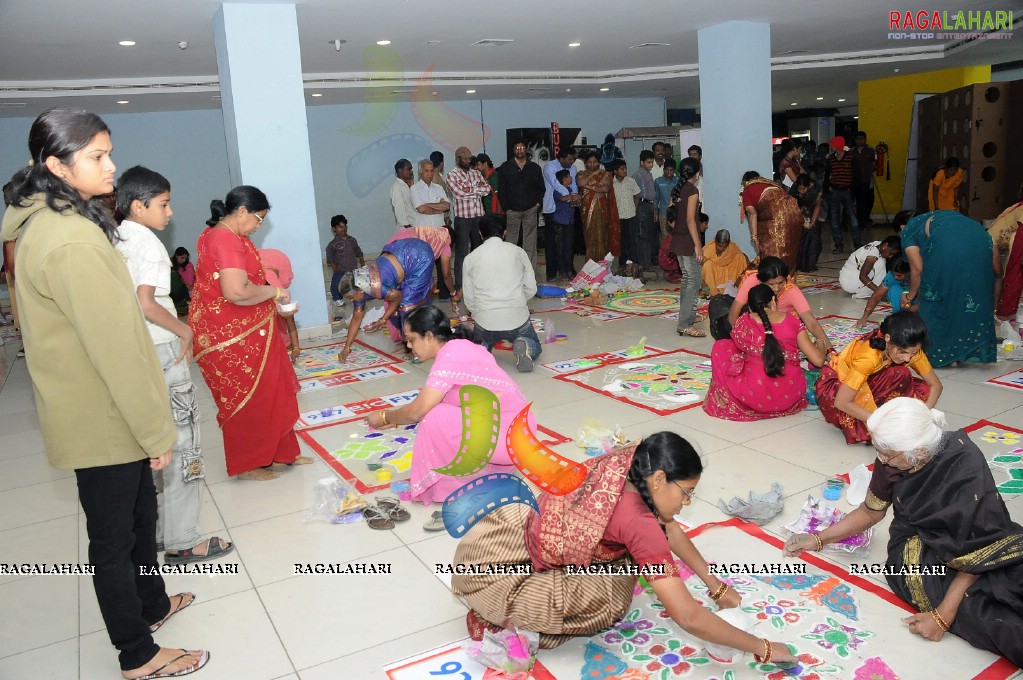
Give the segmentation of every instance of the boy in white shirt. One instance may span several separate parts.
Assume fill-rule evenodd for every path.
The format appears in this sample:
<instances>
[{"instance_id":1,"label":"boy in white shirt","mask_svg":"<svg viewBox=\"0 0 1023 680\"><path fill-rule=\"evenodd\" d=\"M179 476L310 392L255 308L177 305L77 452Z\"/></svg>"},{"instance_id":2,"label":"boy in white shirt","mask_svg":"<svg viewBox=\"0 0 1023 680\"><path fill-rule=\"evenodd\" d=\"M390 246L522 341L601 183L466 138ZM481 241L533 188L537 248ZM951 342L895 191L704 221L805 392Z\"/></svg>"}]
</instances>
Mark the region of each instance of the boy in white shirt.
<instances>
[{"instance_id":1,"label":"boy in white shirt","mask_svg":"<svg viewBox=\"0 0 1023 680\"><path fill-rule=\"evenodd\" d=\"M125 218L117 230L118 242L114 245L124 259L135 286L139 303L163 370L178 436L172 450L172 460L166 469L156 474L159 506L156 534L157 544L163 543L166 550L165 563L182 564L217 558L233 550L234 545L215 536L203 541L198 530L198 518L204 478L204 462L200 446L199 414L194 385L188 368L192 355L192 330L177 318L174 304L170 297L171 262L166 249L153 232L165 229L173 213L170 206L170 183L161 174L136 165L122 174L116 190L117 208ZM172 599L172 611L189 605L194 596L184 592L177 603Z\"/></svg>"}]
</instances>

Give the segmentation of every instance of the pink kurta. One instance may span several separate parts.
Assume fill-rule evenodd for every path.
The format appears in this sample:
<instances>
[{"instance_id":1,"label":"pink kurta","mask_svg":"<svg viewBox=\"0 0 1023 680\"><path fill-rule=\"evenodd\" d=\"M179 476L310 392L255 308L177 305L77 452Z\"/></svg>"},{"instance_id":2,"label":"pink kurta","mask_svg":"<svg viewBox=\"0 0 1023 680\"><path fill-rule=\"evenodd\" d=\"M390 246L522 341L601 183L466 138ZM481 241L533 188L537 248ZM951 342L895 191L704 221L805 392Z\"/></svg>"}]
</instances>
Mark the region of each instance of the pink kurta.
<instances>
[{"instance_id":1,"label":"pink kurta","mask_svg":"<svg viewBox=\"0 0 1023 680\"><path fill-rule=\"evenodd\" d=\"M425 386L441 391L445 395L441 403L431 409L419 424L414 442L410 481L412 499L428 504L442 502L449 494L478 476L498 472L512 473L513 467L506 445L506 437L509 424L528 404L517 384L499 367L491 354L482 346L467 340L451 340L446 343L437 354ZM500 428L497 446L490 464L474 475L466 477L455 477L438 474L434 469L445 466L455 458L460 446L462 434L462 410L459 404L459 389L465 385L476 385L487 388L497 396L500 404ZM530 413L528 422L535 433L535 417Z\"/></svg>"},{"instance_id":2,"label":"pink kurta","mask_svg":"<svg viewBox=\"0 0 1023 680\"><path fill-rule=\"evenodd\" d=\"M799 318L790 312L782 322L773 324L774 335L781 345L785 358L785 367L782 374L775 377L767 377L762 358L765 337L764 326L754 320L752 315L747 313L740 316L733 327L731 338L717 341L712 349L712 378L704 409L710 416L737 421L749 421L791 415L806 408L806 378L799 364L797 337L805 328Z\"/></svg>"}]
</instances>

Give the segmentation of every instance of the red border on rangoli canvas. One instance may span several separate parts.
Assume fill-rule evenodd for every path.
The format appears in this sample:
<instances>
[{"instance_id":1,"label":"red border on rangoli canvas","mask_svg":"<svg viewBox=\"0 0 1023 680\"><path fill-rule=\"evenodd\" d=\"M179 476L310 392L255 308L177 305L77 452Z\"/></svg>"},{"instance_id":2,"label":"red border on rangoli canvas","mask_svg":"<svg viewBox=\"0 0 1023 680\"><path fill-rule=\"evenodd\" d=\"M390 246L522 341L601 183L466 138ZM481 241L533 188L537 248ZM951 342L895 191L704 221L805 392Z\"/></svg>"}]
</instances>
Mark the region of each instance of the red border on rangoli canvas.
<instances>
[{"instance_id":1,"label":"red border on rangoli canvas","mask_svg":"<svg viewBox=\"0 0 1023 680\"><path fill-rule=\"evenodd\" d=\"M678 408L666 409L659 409L636 402L600 389L596 387L569 379L573 376L601 369L605 367L622 363L647 360L681 352L708 360L711 356L682 348L672 350L667 350L656 352L639 357L622 357L604 361L600 366L583 368L575 371L555 375L554 379L569 383L626 404L649 411L660 416L670 415L701 406L704 400L682 406Z\"/></svg>"}]
</instances>

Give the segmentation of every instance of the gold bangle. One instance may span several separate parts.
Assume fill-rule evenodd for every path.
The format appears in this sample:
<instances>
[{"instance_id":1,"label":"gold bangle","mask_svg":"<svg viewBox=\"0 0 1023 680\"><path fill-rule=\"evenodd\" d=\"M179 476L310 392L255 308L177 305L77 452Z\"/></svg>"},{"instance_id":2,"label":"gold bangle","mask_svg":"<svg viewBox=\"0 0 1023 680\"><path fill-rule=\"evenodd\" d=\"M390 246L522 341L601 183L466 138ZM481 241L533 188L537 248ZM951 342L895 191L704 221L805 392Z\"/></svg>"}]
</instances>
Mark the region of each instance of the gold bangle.
<instances>
[{"instance_id":1,"label":"gold bangle","mask_svg":"<svg viewBox=\"0 0 1023 680\"><path fill-rule=\"evenodd\" d=\"M940 628L945 632L949 632L950 628L949 624L947 624L941 616L936 609L935 609L930 612L935 621Z\"/></svg>"},{"instance_id":2,"label":"gold bangle","mask_svg":"<svg viewBox=\"0 0 1023 680\"><path fill-rule=\"evenodd\" d=\"M765 654L761 657L760 655L754 654L754 658L758 663L769 664L772 656L772 648L771 644L769 640L763 637L762 641L765 646Z\"/></svg>"},{"instance_id":3,"label":"gold bangle","mask_svg":"<svg viewBox=\"0 0 1023 680\"><path fill-rule=\"evenodd\" d=\"M273 301L278 301L281 295L281 290L279 287L275 287L275 294L273 298L272 297Z\"/></svg>"},{"instance_id":4,"label":"gold bangle","mask_svg":"<svg viewBox=\"0 0 1023 680\"><path fill-rule=\"evenodd\" d=\"M723 596L729 587L727 583L722 582L719 588L712 594L709 595L711 599L716 602Z\"/></svg>"},{"instance_id":5,"label":"gold bangle","mask_svg":"<svg viewBox=\"0 0 1023 680\"><path fill-rule=\"evenodd\" d=\"M823 542L818 533L813 533L809 534L815 539L817 545L816 552L821 552L823 548Z\"/></svg>"},{"instance_id":6,"label":"gold bangle","mask_svg":"<svg viewBox=\"0 0 1023 680\"><path fill-rule=\"evenodd\" d=\"M385 425L389 424L387 420L386 414L387 410L383 410L382 412L381 410L381 424Z\"/></svg>"}]
</instances>

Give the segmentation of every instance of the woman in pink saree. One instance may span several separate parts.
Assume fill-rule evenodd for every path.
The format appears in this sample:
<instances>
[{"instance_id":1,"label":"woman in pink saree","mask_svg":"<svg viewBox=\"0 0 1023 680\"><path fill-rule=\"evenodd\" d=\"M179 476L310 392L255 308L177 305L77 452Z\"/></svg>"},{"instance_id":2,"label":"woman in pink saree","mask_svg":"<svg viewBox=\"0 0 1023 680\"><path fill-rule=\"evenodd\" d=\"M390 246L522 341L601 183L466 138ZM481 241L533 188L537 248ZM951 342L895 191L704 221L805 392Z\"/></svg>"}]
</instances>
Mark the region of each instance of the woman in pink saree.
<instances>
[{"instance_id":1,"label":"woman in pink saree","mask_svg":"<svg viewBox=\"0 0 1023 680\"><path fill-rule=\"evenodd\" d=\"M426 306L416 310L407 317L405 325L406 340L414 355L422 361L435 360L424 387L414 401L399 408L375 411L366 418L371 427L382 429L419 422L413 447L410 483L412 499L426 504L443 502L450 493L479 476L496 472L512 472L513 466L505 443L508 428L512 421L528 404L520 389L483 346L470 341L463 327L452 328L447 316L436 307ZM474 474L463 477L443 475L434 470L453 462L462 441L462 408L459 402L459 389L466 385L478 385L491 391L500 403L500 430L493 456L489 464ZM528 420L531 429L535 432L535 418L530 412Z\"/></svg>"},{"instance_id":2,"label":"woman in pink saree","mask_svg":"<svg viewBox=\"0 0 1023 680\"><path fill-rule=\"evenodd\" d=\"M775 293L767 284L760 284L750 289L747 307L734 324L731 337L717 341L712 350L712 378L704 408L705 412L713 417L736 421L751 421L795 414L807 407L805 375L799 363L800 350L816 366L822 366L827 356L811 340L800 318L793 313L778 311Z\"/></svg>"}]
</instances>

